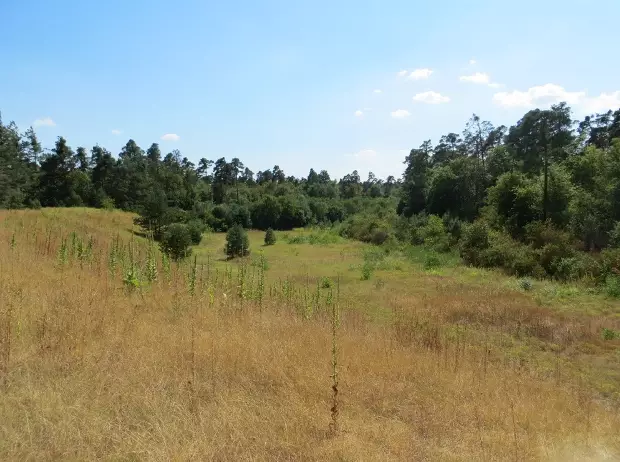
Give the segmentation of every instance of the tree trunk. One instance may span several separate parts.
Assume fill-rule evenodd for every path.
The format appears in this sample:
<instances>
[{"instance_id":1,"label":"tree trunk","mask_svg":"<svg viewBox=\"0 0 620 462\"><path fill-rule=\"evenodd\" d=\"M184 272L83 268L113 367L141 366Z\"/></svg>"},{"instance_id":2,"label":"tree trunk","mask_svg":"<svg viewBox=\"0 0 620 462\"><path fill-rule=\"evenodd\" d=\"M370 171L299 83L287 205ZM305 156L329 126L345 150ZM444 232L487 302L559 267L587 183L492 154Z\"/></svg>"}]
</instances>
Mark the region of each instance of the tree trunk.
<instances>
[{"instance_id":1,"label":"tree trunk","mask_svg":"<svg viewBox=\"0 0 620 462\"><path fill-rule=\"evenodd\" d=\"M548 209L548 146L545 151L544 162L544 181L543 202L543 221L547 221Z\"/></svg>"}]
</instances>

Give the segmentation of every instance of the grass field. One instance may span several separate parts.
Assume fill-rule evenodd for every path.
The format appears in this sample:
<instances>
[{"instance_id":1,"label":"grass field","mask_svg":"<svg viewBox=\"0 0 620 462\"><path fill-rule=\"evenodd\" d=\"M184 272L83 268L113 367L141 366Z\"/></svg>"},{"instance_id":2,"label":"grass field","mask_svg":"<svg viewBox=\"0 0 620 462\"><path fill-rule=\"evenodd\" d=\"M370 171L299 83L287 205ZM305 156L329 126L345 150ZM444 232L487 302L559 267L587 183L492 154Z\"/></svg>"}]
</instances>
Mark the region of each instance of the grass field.
<instances>
[{"instance_id":1,"label":"grass field","mask_svg":"<svg viewBox=\"0 0 620 462\"><path fill-rule=\"evenodd\" d=\"M454 255L433 255L421 248L386 250L338 238L319 230L279 231L276 246L262 246L263 232L250 232L252 254L244 260L225 261L223 234L207 234L193 253L196 258L179 265L167 262L149 242L135 234L130 213L84 209L0 211L0 459L5 460L497 460L620 460L620 303L584 287L536 281L530 287L498 273L463 267ZM337 395L332 391L334 368L337 372Z\"/></svg>"}]
</instances>

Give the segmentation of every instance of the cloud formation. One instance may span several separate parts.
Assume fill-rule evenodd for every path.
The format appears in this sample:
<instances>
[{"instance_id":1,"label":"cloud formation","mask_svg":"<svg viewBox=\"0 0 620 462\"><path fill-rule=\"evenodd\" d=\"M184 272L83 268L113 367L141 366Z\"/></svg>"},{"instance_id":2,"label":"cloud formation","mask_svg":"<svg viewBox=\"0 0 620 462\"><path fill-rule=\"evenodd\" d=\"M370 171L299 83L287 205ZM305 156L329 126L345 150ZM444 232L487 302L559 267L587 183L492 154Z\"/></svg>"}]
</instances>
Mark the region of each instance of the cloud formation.
<instances>
[{"instance_id":1,"label":"cloud formation","mask_svg":"<svg viewBox=\"0 0 620 462\"><path fill-rule=\"evenodd\" d=\"M407 75L408 71L406 70L402 70L397 73L398 78L399 77L403 77Z\"/></svg>"},{"instance_id":2,"label":"cloud formation","mask_svg":"<svg viewBox=\"0 0 620 462\"><path fill-rule=\"evenodd\" d=\"M161 140L168 141L178 141L180 138L181 137L176 134L166 134L161 137Z\"/></svg>"},{"instance_id":3,"label":"cloud formation","mask_svg":"<svg viewBox=\"0 0 620 462\"><path fill-rule=\"evenodd\" d=\"M448 103L450 100L450 98L439 93L432 91L429 91L417 94L413 98L413 102L421 102L427 104L439 104Z\"/></svg>"},{"instance_id":4,"label":"cloud formation","mask_svg":"<svg viewBox=\"0 0 620 462\"><path fill-rule=\"evenodd\" d=\"M487 73L477 72L471 75L464 75L459 77L460 81L469 83L486 85L492 88L498 88L502 86L502 84L492 82L490 77Z\"/></svg>"},{"instance_id":5,"label":"cloud formation","mask_svg":"<svg viewBox=\"0 0 620 462\"><path fill-rule=\"evenodd\" d=\"M490 82L490 78L488 74L484 73L477 72L473 74L465 76L460 76L459 79L460 80L464 82L468 82L478 84L489 84Z\"/></svg>"},{"instance_id":6,"label":"cloud formation","mask_svg":"<svg viewBox=\"0 0 620 462\"><path fill-rule=\"evenodd\" d=\"M521 107L525 108L540 105L555 104L564 101L572 105L578 104L585 99L586 93L582 91L574 92L567 91L560 85L548 83L544 85L532 87L525 91L515 90L511 92L500 92L493 95L493 102L498 105L505 107Z\"/></svg>"},{"instance_id":7,"label":"cloud formation","mask_svg":"<svg viewBox=\"0 0 620 462\"><path fill-rule=\"evenodd\" d=\"M364 114L362 110L358 110L356 111L355 111L354 115L357 117L363 117Z\"/></svg>"},{"instance_id":8,"label":"cloud formation","mask_svg":"<svg viewBox=\"0 0 620 462\"><path fill-rule=\"evenodd\" d=\"M122 134L122 131L117 129L114 129L110 132L114 135L118 135Z\"/></svg>"},{"instance_id":9,"label":"cloud formation","mask_svg":"<svg viewBox=\"0 0 620 462\"><path fill-rule=\"evenodd\" d=\"M433 70L426 68L420 68L422 69L417 69L411 72L411 73L408 78L413 80L417 80L428 79L431 75L433 72Z\"/></svg>"},{"instance_id":10,"label":"cloud formation","mask_svg":"<svg viewBox=\"0 0 620 462\"><path fill-rule=\"evenodd\" d=\"M470 59L469 62L470 65L474 65L478 62L474 59Z\"/></svg>"},{"instance_id":11,"label":"cloud formation","mask_svg":"<svg viewBox=\"0 0 620 462\"><path fill-rule=\"evenodd\" d=\"M392 118L400 119L408 117L411 115L410 112L404 109L399 109L390 113Z\"/></svg>"},{"instance_id":12,"label":"cloud formation","mask_svg":"<svg viewBox=\"0 0 620 462\"><path fill-rule=\"evenodd\" d=\"M616 91L611 93L607 93L603 92L599 96L590 98L586 98L583 103L584 109L590 112L605 112L609 110L615 110L620 108L620 91Z\"/></svg>"},{"instance_id":13,"label":"cloud formation","mask_svg":"<svg viewBox=\"0 0 620 462\"><path fill-rule=\"evenodd\" d=\"M373 93L378 94L382 93L382 90L380 89L375 89L373 92Z\"/></svg>"},{"instance_id":14,"label":"cloud formation","mask_svg":"<svg viewBox=\"0 0 620 462\"><path fill-rule=\"evenodd\" d=\"M46 118L37 119L33 122L33 126L36 127L52 127L56 125L52 118L48 117L44 117Z\"/></svg>"}]
</instances>

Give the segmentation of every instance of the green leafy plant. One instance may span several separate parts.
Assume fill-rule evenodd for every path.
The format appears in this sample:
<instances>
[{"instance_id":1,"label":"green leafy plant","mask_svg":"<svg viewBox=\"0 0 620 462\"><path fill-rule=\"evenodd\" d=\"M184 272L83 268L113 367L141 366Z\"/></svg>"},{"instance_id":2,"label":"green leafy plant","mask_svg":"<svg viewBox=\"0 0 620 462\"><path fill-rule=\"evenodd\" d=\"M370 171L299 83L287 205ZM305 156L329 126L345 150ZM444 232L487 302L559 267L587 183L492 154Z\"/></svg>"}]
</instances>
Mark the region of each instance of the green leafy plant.
<instances>
[{"instance_id":1,"label":"green leafy plant","mask_svg":"<svg viewBox=\"0 0 620 462\"><path fill-rule=\"evenodd\" d=\"M518 282L520 288L525 291L531 291L533 288L533 283L530 279L526 278L520 278Z\"/></svg>"},{"instance_id":2,"label":"green leafy plant","mask_svg":"<svg viewBox=\"0 0 620 462\"><path fill-rule=\"evenodd\" d=\"M269 246L275 244L277 239L274 231L272 228L268 228L265 234L264 241L265 245Z\"/></svg>"},{"instance_id":3,"label":"green leafy plant","mask_svg":"<svg viewBox=\"0 0 620 462\"><path fill-rule=\"evenodd\" d=\"M250 252L249 247L249 239L246 231L241 225L237 224L229 229L226 235L226 241L225 252L228 257L231 258L247 256Z\"/></svg>"},{"instance_id":4,"label":"green leafy plant","mask_svg":"<svg viewBox=\"0 0 620 462\"><path fill-rule=\"evenodd\" d=\"M190 255L191 251L190 245L192 244L192 240L190 230L186 224L178 223L174 223L168 226L167 226L162 236L161 245L162 250L174 260L180 260Z\"/></svg>"},{"instance_id":5,"label":"green leafy plant","mask_svg":"<svg viewBox=\"0 0 620 462\"><path fill-rule=\"evenodd\" d=\"M620 298L620 277L616 275L611 275L606 278L605 283L605 289L608 296L612 298Z\"/></svg>"}]
</instances>

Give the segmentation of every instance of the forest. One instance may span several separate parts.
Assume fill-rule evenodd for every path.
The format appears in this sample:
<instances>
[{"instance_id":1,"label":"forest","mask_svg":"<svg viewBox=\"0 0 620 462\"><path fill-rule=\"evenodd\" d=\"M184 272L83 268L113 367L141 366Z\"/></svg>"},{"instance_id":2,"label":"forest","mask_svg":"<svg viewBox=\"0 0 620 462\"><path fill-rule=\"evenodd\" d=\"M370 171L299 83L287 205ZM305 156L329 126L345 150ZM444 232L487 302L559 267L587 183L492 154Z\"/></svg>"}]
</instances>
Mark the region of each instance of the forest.
<instances>
[{"instance_id":1,"label":"forest","mask_svg":"<svg viewBox=\"0 0 620 462\"><path fill-rule=\"evenodd\" d=\"M246 228L286 230L311 226L327 227L345 237L381 245L426 245L440 252L458 251L466 264L484 267L499 267L511 275L568 280L583 279L616 287L620 296L620 281L616 279L620 258L620 110L587 116L582 120L574 120L570 107L563 102L546 109L531 109L510 127L496 126L474 114L460 133L447 133L434 144L428 139L406 157L402 175L379 179L371 172L364 181L356 170L340 179L333 179L326 170L311 170L305 178L289 176L278 166L253 173L240 159L200 159L196 165L177 150L164 154L156 142L145 150L130 139L116 156L100 146L72 148L64 137L58 138L53 149L44 151L32 127L22 133L15 123L0 123L0 208L75 207L115 208L139 214L135 222L160 239L173 224L175 229L186 227L200 238L202 230L225 231L237 224Z\"/></svg>"}]
</instances>

